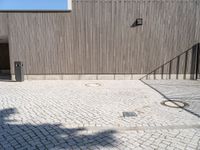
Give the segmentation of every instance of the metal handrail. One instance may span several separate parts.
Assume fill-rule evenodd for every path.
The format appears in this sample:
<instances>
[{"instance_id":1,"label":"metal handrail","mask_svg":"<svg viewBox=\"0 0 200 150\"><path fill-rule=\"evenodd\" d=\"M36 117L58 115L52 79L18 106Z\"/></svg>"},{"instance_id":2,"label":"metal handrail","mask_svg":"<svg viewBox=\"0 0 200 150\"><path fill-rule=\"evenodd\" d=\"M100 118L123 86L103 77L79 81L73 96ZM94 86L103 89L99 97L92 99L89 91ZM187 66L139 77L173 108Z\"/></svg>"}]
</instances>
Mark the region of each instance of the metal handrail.
<instances>
[{"instance_id":1,"label":"metal handrail","mask_svg":"<svg viewBox=\"0 0 200 150\"><path fill-rule=\"evenodd\" d=\"M200 43L198 43L193 46L172 59L161 65L141 78L139 79L142 80L145 78L148 79L148 75L149 76L153 74L154 75L154 79L156 79L156 73L160 68L161 70L161 79L163 79L164 69L166 65L169 65L169 72L167 73L169 77L169 79L171 79L172 63L175 60L177 60L176 73L176 79L180 78L179 77L179 71L180 60L181 56L185 55L184 69L183 74L184 74L183 78L186 79L187 70L188 60L188 54L191 50L192 51L191 72L190 71L191 79L196 79L197 81L199 74L199 65L200 61L199 57L200 53ZM193 78L192 75L195 75Z\"/></svg>"}]
</instances>

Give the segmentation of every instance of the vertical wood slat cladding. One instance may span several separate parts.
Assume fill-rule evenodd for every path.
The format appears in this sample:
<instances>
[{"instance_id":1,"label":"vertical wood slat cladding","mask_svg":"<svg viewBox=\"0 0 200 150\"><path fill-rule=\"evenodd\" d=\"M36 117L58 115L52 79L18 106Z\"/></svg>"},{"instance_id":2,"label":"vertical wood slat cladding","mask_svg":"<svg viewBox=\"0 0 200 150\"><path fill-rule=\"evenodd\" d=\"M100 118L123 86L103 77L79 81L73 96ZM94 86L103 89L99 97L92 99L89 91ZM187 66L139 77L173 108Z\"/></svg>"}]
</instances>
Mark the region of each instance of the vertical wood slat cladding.
<instances>
[{"instance_id":1,"label":"vertical wood slat cladding","mask_svg":"<svg viewBox=\"0 0 200 150\"><path fill-rule=\"evenodd\" d=\"M196 35L195 33L196 42L199 42L200 40L200 1L196 1Z\"/></svg>"},{"instance_id":2,"label":"vertical wood slat cladding","mask_svg":"<svg viewBox=\"0 0 200 150\"><path fill-rule=\"evenodd\" d=\"M7 14L5 13L0 13L0 36L6 36L7 38L8 34L8 29L7 18Z\"/></svg>"},{"instance_id":3,"label":"vertical wood slat cladding","mask_svg":"<svg viewBox=\"0 0 200 150\"><path fill-rule=\"evenodd\" d=\"M149 1L119 0L74 0L72 12L64 13L9 13L9 20L10 46L11 63L17 60L24 61L26 74L93 74L142 73L147 73L184 51L200 40L200 31L199 27L200 22L199 11L199 5L197 1L172 1L168 0L164 1ZM142 26L132 27L131 26L137 18L143 18L144 22ZM182 58L179 63L184 67ZM176 72L175 68L171 71ZM12 72L13 74L13 65Z\"/></svg>"}]
</instances>

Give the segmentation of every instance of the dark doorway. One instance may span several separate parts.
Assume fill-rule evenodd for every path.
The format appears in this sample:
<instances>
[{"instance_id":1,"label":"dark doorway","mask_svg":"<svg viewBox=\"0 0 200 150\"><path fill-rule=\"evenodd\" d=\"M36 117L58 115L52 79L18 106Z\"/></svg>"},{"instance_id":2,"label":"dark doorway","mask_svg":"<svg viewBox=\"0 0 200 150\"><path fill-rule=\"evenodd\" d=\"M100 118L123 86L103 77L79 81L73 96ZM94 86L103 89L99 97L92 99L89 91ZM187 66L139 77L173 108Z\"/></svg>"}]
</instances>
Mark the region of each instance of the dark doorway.
<instances>
[{"instance_id":1,"label":"dark doorway","mask_svg":"<svg viewBox=\"0 0 200 150\"><path fill-rule=\"evenodd\" d=\"M0 43L0 80L9 80L11 79L10 70L10 63L9 48L9 44L7 43Z\"/></svg>"}]
</instances>

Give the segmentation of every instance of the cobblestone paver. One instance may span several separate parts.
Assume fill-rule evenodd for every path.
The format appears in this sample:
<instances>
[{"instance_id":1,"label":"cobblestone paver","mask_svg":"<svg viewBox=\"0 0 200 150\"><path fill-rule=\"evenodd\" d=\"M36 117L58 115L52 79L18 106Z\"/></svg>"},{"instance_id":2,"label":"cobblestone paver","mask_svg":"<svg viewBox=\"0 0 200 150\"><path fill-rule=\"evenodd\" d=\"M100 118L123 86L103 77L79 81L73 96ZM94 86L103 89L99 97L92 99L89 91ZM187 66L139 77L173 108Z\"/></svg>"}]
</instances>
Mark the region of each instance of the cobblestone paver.
<instances>
[{"instance_id":1,"label":"cobblestone paver","mask_svg":"<svg viewBox=\"0 0 200 150\"><path fill-rule=\"evenodd\" d=\"M60 149L119 149L123 150L130 149L189 149L200 149L200 119L198 116L179 108L175 109L166 107L159 103L166 99L154 90L140 81L27 81L22 83L10 82L0 82L0 149L51 149L55 150ZM195 100L196 105L190 109L200 110L199 90L195 90L192 95ZM134 117L123 117L123 112L131 112L133 111L138 115ZM101 83L100 87L89 87L84 85L88 83ZM198 89L200 85L199 81L194 82L188 81L187 84L194 85ZM150 83L155 85L156 81ZM178 92L181 90L173 90Z\"/></svg>"}]
</instances>

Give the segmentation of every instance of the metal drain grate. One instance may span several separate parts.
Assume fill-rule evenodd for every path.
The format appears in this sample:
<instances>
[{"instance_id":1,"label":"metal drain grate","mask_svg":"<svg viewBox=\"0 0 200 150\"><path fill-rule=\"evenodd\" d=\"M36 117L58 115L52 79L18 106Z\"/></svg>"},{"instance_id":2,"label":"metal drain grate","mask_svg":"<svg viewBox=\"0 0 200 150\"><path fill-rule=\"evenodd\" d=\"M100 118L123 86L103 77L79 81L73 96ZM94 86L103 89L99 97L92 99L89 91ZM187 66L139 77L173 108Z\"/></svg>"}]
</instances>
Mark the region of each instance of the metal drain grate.
<instances>
[{"instance_id":1,"label":"metal drain grate","mask_svg":"<svg viewBox=\"0 0 200 150\"><path fill-rule=\"evenodd\" d=\"M86 84L85 85L85 86L90 87L98 87L102 85L99 83L88 83Z\"/></svg>"},{"instance_id":2,"label":"metal drain grate","mask_svg":"<svg viewBox=\"0 0 200 150\"><path fill-rule=\"evenodd\" d=\"M136 117L138 115L134 112L123 112L123 117Z\"/></svg>"},{"instance_id":3,"label":"metal drain grate","mask_svg":"<svg viewBox=\"0 0 200 150\"><path fill-rule=\"evenodd\" d=\"M189 106L189 104L181 101L175 100L167 100L160 103L164 106L165 106L173 108L183 108Z\"/></svg>"}]
</instances>

